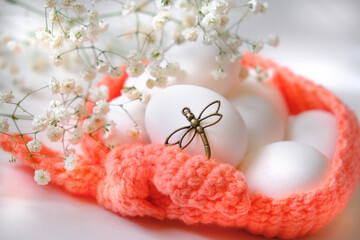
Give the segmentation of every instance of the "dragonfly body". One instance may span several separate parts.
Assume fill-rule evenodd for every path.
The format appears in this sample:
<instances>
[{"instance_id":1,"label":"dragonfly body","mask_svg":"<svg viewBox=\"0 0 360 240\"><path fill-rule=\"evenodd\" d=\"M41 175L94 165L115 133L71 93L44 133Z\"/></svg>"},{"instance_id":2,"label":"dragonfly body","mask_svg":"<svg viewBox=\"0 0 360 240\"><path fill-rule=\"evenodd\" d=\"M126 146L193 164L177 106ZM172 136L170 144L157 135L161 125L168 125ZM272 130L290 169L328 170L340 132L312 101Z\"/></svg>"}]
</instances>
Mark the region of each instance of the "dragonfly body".
<instances>
[{"instance_id":1,"label":"dragonfly body","mask_svg":"<svg viewBox=\"0 0 360 240\"><path fill-rule=\"evenodd\" d=\"M205 153L207 158L211 158L211 152L210 145L205 132L205 128L214 125L220 121L222 117L222 114L218 113L220 106L220 101L218 100L211 103L203 109L198 118L195 117L195 116L188 107L183 108L182 113L186 118L189 121L190 125L178 129L173 132L165 141L165 145L173 145L178 144L182 150L183 149L186 148L195 137L196 134L198 133L200 136L205 149ZM213 105L218 104L217 108L215 112L211 114L202 118L203 113ZM181 131L185 131L178 141L173 143L169 143L170 139L177 133ZM217 117L218 119L210 124L203 126L200 123L204 120L211 117ZM192 134L186 144L184 146L182 143L186 135L191 134L189 133L194 130Z\"/></svg>"},{"instance_id":2,"label":"dragonfly body","mask_svg":"<svg viewBox=\"0 0 360 240\"><path fill-rule=\"evenodd\" d=\"M189 108L184 108L183 110L183 114L191 124L192 128L194 128L195 132L199 133L201 137L201 139L205 148L205 152L208 159L209 158L211 157L211 152L209 143L203 127L200 124L199 120L195 118L194 114L193 114Z\"/></svg>"}]
</instances>

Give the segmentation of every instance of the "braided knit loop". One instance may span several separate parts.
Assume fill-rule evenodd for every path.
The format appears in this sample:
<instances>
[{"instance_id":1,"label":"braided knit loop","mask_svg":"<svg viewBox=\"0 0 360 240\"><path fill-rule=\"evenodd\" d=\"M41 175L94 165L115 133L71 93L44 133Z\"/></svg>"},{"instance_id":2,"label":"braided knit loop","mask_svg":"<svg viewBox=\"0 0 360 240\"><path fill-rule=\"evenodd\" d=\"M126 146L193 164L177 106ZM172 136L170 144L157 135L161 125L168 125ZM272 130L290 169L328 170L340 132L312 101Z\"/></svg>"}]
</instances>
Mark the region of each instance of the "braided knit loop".
<instances>
[{"instance_id":1,"label":"braided knit loop","mask_svg":"<svg viewBox=\"0 0 360 240\"><path fill-rule=\"evenodd\" d=\"M335 114L338 126L338 136L336 150L330 172L322 186L307 192L292 195L282 199L275 199L259 194L250 194L243 174L232 167L215 159L208 159L204 156L190 156L185 154L177 147L152 144L137 144L120 146L110 151L87 135L81 144L86 155L79 158L77 168L68 173L61 158L45 158L35 157L30 161L26 148L19 137L17 145L11 137L0 134L0 146L5 150L11 152L15 146L14 155L30 166L35 162L38 167L50 172L53 183L63 186L68 191L75 194L95 197L99 203L108 209L125 216L148 216L160 219L179 219L188 224L202 223L206 224L215 223L222 226L245 228L250 232L268 237L293 238L313 233L323 226L342 210L354 191L360 179L360 128L355 115L330 92L324 88L277 65L273 62L250 54L245 54L241 64L248 67L261 66L265 69L273 69L274 75L270 82L280 90L284 97L291 114L297 114L310 109L322 109ZM43 146L41 154L54 156L60 154ZM32 139L24 135L26 143Z\"/></svg>"}]
</instances>

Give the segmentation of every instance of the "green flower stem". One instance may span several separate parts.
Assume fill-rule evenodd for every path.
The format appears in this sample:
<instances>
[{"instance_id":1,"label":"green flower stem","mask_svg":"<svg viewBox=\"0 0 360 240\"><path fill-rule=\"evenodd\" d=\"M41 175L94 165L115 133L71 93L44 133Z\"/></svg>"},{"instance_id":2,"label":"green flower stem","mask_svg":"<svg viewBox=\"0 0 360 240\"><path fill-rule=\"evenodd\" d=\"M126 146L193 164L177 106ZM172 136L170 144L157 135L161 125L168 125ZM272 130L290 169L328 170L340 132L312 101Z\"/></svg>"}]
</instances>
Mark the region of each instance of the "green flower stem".
<instances>
[{"instance_id":1,"label":"green flower stem","mask_svg":"<svg viewBox=\"0 0 360 240\"><path fill-rule=\"evenodd\" d=\"M15 116L15 114L18 108L20 108L25 112L29 114L29 115L33 117L34 116L19 105L29 96L48 87L49 86L44 86L46 87L42 87L33 91L29 92L20 100L16 103L16 107L15 107L13 112L12 115L13 116Z\"/></svg>"},{"instance_id":2,"label":"green flower stem","mask_svg":"<svg viewBox=\"0 0 360 240\"><path fill-rule=\"evenodd\" d=\"M20 129L15 119L13 119L14 124L16 127L23 142L29 154L28 158L31 158L32 163L33 162L35 169L37 169L37 167L32 155L31 151L30 151L24 138L24 135L22 134ZM17 141L13 138L15 141L17 145L17 142ZM16 145L15 145L14 150L16 146Z\"/></svg>"},{"instance_id":3,"label":"green flower stem","mask_svg":"<svg viewBox=\"0 0 360 240\"><path fill-rule=\"evenodd\" d=\"M0 113L0 116L10 118L16 120L33 120L33 117L31 116L22 115L18 115L10 114Z\"/></svg>"}]
</instances>

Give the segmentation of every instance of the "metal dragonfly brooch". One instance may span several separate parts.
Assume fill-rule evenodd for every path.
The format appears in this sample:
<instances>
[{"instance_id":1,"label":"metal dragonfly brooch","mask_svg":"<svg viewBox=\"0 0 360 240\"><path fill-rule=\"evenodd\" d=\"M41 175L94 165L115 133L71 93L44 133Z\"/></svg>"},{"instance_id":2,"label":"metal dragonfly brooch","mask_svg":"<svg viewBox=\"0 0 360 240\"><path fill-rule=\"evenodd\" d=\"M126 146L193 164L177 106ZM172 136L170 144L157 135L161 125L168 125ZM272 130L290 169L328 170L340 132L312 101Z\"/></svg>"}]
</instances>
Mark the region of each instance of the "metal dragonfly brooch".
<instances>
[{"instance_id":1,"label":"metal dragonfly brooch","mask_svg":"<svg viewBox=\"0 0 360 240\"><path fill-rule=\"evenodd\" d=\"M205 132L205 128L207 128L216 124L222 119L223 115L218 112L220 108L221 104L219 100L216 100L205 107L201 112L197 119L195 116L187 106L182 109L182 113L186 118L189 121L190 125L182 127L176 130L168 136L164 144L167 145L174 145L178 144L181 149L185 148L192 142L198 132L200 136L205 149L205 153L207 158L211 158L211 152L210 145ZM214 105L216 107L216 111L208 115L203 117L203 115L207 109ZM204 121L212 117L216 117L218 119L210 123L203 126L200 124ZM170 142L171 138L174 138L183 132L184 132L178 140L174 142ZM191 134L186 143L183 145L184 138L189 134Z\"/></svg>"}]
</instances>

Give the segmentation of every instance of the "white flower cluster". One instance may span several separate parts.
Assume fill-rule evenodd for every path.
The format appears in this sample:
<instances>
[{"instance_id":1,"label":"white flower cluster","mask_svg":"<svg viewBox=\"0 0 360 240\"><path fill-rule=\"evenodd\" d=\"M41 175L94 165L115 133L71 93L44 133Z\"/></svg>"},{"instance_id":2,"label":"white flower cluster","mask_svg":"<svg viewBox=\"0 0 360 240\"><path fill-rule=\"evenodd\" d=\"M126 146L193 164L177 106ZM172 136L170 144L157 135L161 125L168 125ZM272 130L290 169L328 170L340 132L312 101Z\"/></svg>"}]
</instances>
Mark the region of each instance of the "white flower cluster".
<instances>
[{"instance_id":1,"label":"white flower cluster","mask_svg":"<svg viewBox=\"0 0 360 240\"><path fill-rule=\"evenodd\" d=\"M35 169L34 179L37 183L39 185L47 185L51 180L50 174L46 171L45 171L42 169L37 169L36 171Z\"/></svg>"},{"instance_id":2,"label":"white flower cluster","mask_svg":"<svg viewBox=\"0 0 360 240\"><path fill-rule=\"evenodd\" d=\"M75 154L71 153L65 158L64 162L66 171L67 170L70 171L74 170L77 164L78 157Z\"/></svg>"},{"instance_id":3,"label":"white flower cluster","mask_svg":"<svg viewBox=\"0 0 360 240\"><path fill-rule=\"evenodd\" d=\"M0 132L5 133L7 133L9 130L9 126L7 118L2 117L1 119L0 117Z\"/></svg>"},{"instance_id":4,"label":"white flower cluster","mask_svg":"<svg viewBox=\"0 0 360 240\"><path fill-rule=\"evenodd\" d=\"M62 47L65 40L75 44L81 44L85 42L92 42L97 41L99 35L107 31L109 24L99 21L99 15L96 9L88 9L83 2L79 1L69 0L59 2L52 0L46 0L44 6L49 13L49 17L48 18L53 24L58 23L60 27L57 32L54 28L52 33L48 28L36 33L36 37L42 44L45 48L57 49ZM81 19L84 21L72 26L74 21L79 21L73 19ZM66 15L58 9L66 9ZM72 27L66 32L67 27Z\"/></svg>"},{"instance_id":5,"label":"white flower cluster","mask_svg":"<svg viewBox=\"0 0 360 240\"><path fill-rule=\"evenodd\" d=\"M10 90L3 90L1 91L0 92L0 103L10 103L14 97L12 91Z\"/></svg>"},{"instance_id":6,"label":"white flower cluster","mask_svg":"<svg viewBox=\"0 0 360 240\"><path fill-rule=\"evenodd\" d=\"M47 87L56 100L52 100L44 111L37 114L30 114L27 110L27 120L31 118L34 138L26 144L30 157L39 155L44 144L37 139L37 134L43 131L51 142L62 142L64 154L64 168L69 171L75 169L79 157L68 146L81 143L86 133L93 137L99 134L110 135L115 126L114 122L108 120L106 116L110 109L108 101L110 91L106 86L92 87L100 75L109 74L111 78L120 78L125 74L134 79L142 77L146 80L144 89L138 89L134 86L124 88L122 92L130 101L139 100L145 104L149 101L153 87L165 87L170 79L178 74L181 66L168 60L166 53L173 46L188 42L202 41L206 45L214 45L220 49L215 59L219 66L210 73L219 82L228 75L220 65L226 60L233 62L242 60L241 47L246 46L255 53L261 52L265 44L275 47L280 43L276 35L269 35L267 39L251 40L239 34L239 25L247 15L263 13L267 8L267 4L258 0L163 0L141 1L133 0L113 1L120 6L114 13L100 14L96 9L99 0L88 2L77 0L44 0L46 27L35 33L36 43L50 52L50 60L53 65L78 71L80 81L70 77L59 79L54 76L50 76ZM109 44L104 44L108 28L109 24L101 20L103 16L119 15L119 9L122 16L134 17L134 29L127 29L125 33L120 34ZM4 34L0 38L0 45L14 56L21 53L23 48L20 42ZM46 185L50 180L49 172L37 168L34 178L39 185ZM0 90L0 102L16 105L13 101L14 97L11 90ZM20 68L15 64L10 65L8 59L0 57L0 68L4 69L9 66L10 73L17 74ZM121 39L131 36L137 44L136 50L124 48ZM132 138L139 138L143 130L136 123L126 133ZM0 121L0 132L6 135L9 131L9 122L4 116ZM239 13L234 21L230 21L230 12L242 9ZM92 114L87 110L92 103ZM23 110L19 104L16 110ZM143 16L152 17L144 20ZM112 36L111 30L107 35Z\"/></svg>"}]
</instances>

